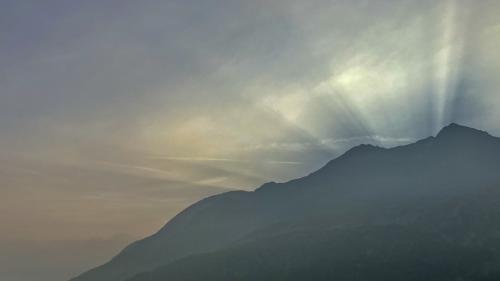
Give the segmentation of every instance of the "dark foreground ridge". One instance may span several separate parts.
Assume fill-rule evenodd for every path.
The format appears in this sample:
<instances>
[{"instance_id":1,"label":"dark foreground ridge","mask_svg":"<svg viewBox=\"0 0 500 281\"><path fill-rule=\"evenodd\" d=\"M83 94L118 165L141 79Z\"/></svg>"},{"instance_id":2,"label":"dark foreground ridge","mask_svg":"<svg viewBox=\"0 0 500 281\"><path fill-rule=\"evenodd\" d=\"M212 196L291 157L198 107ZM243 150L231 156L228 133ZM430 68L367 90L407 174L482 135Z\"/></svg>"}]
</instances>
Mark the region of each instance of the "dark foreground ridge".
<instances>
[{"instance_id":1,"label":"dark foreground ridge","mask_svg":"<svg viewBox=\"0 0 500 281\"><path fill-rule=\"evenodd\" d=\"M305 280L369 280L373 281L452 280L500 280L500 139L485 132L451 123L435 137L430 137L409 145L388 149L367 145L355 147L308 176L285 183L267 183L254 192L234 191L204 199L180 213L155 234L130 245L109 262L78 277L72 281L164 281Z\"/></svg>"}]
</instances>

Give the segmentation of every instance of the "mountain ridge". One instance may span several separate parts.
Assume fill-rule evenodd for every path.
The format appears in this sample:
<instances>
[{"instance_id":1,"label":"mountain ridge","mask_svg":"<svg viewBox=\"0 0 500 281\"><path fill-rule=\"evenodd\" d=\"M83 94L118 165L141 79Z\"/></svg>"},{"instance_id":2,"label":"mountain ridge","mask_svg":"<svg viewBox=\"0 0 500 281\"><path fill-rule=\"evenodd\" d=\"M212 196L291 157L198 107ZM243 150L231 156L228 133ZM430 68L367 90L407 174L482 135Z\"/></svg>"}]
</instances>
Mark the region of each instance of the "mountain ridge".
<instances>
[{"instance_id":1,"label":"mountain ridge","mask_svg":"<svg viewBox=\"0 0 500 281\"><path fill-rule=\"evenodd\" d=\"M484 178L485 182L497 182L498 155L489 150L500 152L500 139L492 136L485 132L453 123L443 128L437 135L407 145L390 148L384 148L371 145L359 145L349 150L341 156L330 161L320 169L304 177L282 183L265 183L252 192L236 191L220 194L201 200L181 212L153 235L130 245L107 264L71 280L78 281L122 281L140 272L148 271L184 257L223 249L232 243L261 229L282 222L305 220L310 217L327 216L333 224L340 225L372 221L392 221L408 219L401 217L393 218L374 207L385 209L387 204L392 204L394 209L403 210L405 204L414 205L420 200L436 200L432 197L446 197L448 192L460 193L469 189L468 185L478 182L478 176L466 174L471 172ZM456 175L456 178L441 175L437 171Z\"/></svg>"}]
</instances>

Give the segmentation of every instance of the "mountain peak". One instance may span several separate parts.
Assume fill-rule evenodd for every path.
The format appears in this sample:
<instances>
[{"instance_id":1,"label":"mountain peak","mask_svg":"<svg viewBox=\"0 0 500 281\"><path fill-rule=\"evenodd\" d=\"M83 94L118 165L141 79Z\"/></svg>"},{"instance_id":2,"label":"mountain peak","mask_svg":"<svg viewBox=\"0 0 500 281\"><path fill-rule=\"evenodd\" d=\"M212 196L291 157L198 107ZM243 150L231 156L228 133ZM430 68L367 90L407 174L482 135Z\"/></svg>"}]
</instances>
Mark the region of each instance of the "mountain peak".
<instances>
[{"instance_id":1,"label":"mountain peak","mask_svg":"<svg viewBox=\"0 0 500 281\"><path fill-rule=\"evenodd\" d=\"M452 137L456 137L472 135L489 135L488 133L483 131L479 130L469 127L455 123L450 123L450 124L441 129L441 131L437 134L436 138L440 139L443 138Z\"/></svg>"}]
</instances>

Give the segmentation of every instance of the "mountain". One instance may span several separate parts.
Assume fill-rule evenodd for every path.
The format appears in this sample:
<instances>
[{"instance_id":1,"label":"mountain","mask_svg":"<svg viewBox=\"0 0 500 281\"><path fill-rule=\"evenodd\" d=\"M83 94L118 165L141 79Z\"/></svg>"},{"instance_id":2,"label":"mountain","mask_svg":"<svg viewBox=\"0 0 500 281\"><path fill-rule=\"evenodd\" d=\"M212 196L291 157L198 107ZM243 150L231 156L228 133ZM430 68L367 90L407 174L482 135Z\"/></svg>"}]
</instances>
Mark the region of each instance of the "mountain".
<instances>
[{"instance_id":1,"label":"mountain","mask_svg":"<svg viewBox=\"0 0 500 281\"><path fill-rule=\"evenodd\" d=\"M436 135L412 144L389 149L368 145L357 146L310 175L284 183L267 183L253 192L234 191L207 198L184 210L153 235L130 245L108 263L83 274L72 281L250 280L499 280L500 249L500 139L485 132L451 123Z\"/></svg>"}]
</instances>

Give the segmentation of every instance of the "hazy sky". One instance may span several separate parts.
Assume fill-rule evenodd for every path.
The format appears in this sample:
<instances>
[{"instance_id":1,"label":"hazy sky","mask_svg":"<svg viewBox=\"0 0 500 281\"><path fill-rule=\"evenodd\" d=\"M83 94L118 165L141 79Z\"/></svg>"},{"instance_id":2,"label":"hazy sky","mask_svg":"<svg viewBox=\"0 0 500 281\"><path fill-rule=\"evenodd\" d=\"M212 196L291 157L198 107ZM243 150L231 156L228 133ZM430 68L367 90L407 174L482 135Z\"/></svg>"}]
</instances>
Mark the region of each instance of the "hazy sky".
<instances>
[{"instance_id":1,"label":"hazy sky","mask_svg":"<svg viewBox=\"0 0 500 281\"><path fill-rule=\"evenodd\" d=\"M0 253L9 253L0 262L0 281L60 281L108 258L128 241L153 233L181 209L205 196L233 189L252 189L267 181L282 181L307 174L357 143L372 143L385 146L404 144L436 133L442 126L454 121L500 134L500 52L500 2L496 0L329 0L300 1L146 0L69 1L1 0L0 10ZM68 260L68 251L80 258Z\"/></svg>"}]
</instances>

